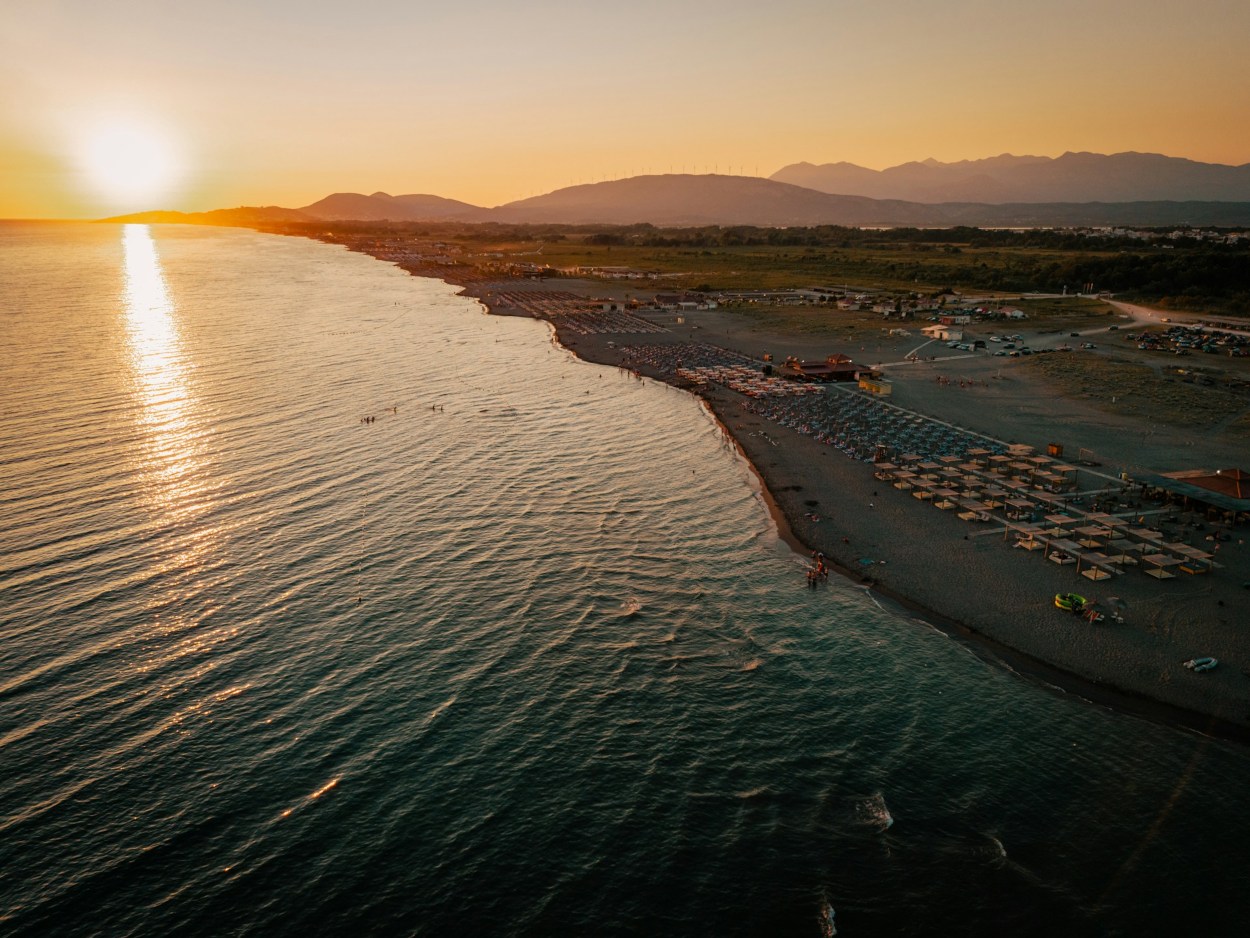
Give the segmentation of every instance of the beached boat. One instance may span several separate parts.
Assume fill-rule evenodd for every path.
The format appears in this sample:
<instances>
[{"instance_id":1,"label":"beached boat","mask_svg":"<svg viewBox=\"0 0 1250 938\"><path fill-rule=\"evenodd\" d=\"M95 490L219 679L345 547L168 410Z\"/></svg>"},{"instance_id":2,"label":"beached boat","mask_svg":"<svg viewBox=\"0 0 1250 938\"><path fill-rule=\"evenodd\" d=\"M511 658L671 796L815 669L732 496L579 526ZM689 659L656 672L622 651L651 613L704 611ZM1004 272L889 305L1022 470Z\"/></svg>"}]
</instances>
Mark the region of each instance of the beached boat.
<instances>
[{"instance_id":1,"label":"beached boat","mask_svg":"<svg viewBox=\"0 0 1250 938\"><path fill-rule=\"evenodd\" d=\"M1183 666L1196 672L1210 671L1216 667L1218 663L1218 659L1211 657L1197 657L1184 662Z\"/></svg>"},{"instance_id":2,"label":"beached boat","mask_svg":"<svg viewBox=\"0 0 1250 938\"><path fill-rule=\"evenodd\" d=\"M1081 612L1087 604L1086 598L1077 594L1071 593L1062 593L1054 595L1054 603L1056 607L1062 610L1075 613Z\"/></svg>"}]
</instances>

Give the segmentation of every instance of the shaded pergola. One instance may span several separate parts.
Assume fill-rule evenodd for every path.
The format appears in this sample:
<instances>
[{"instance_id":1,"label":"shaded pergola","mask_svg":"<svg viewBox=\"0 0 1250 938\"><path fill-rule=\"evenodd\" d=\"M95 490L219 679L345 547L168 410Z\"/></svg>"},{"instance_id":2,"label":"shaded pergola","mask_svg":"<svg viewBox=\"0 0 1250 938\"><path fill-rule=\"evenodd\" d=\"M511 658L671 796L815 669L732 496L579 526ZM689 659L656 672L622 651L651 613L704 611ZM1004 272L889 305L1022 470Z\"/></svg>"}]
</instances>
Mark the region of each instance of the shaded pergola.
<instances>
[{"instance_id":1,"label":"shaded pergola","mask_svg":"<svg viewBox=\"0 0 1250 938\"><path fill-rule=\"evenodd\" d=\"M1015 547L1041 553L1042 559L1071 569L1076 575L1095 581L1109 579L1134 568L1156 580L1172 580L1179 574L1210 574L1220 567L1213 553L1169 538L1161 528L1147 528L1144 516L1155 512L1086 510L1075 503L1070 487L1076 483L1077 468L1031 453L1031 448L1014 446L1004 456L982 449L963 454L926 457L911 452L873 466L876 477L939 509L952 510L964 521L994 523L965 537L1001 533L1004 541L1015 535ZM1216 473L1180 473L1169 475L1138 475L1138 481L1232 513L1250 511L1250 476L1238 470L1222 470ZM1203 488L1202 482L1222 491Z\"/></svg>"},{"instance_id":2,"label":"shaded pergola","mask_svg":"<svg viewBox=\"0 0 1250 938\"><path fill-rule=\"evenodd\" d=\"M1083 549L1081 545L1062 535L1056 536L1040 525L1005 522L1004 538L1014 532L1017 538L1016 545L1031 551L1041 549L1043 558L1061 565L1073 564L1075 573L1092 580L1107 579L1123 572L1121 565L1113 558L1101 552Z\"/></svg>"}]
</instances>

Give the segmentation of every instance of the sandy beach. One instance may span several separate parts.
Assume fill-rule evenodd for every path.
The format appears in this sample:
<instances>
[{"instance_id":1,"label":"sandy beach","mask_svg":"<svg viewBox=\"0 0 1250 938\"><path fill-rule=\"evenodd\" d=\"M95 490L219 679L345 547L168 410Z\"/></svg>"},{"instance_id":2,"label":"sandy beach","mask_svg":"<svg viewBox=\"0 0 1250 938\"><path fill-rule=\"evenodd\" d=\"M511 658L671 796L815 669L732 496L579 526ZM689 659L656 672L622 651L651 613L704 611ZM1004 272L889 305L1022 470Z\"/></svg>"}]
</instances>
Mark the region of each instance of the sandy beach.
<instances>
[{"instance_id":1,"label":"sandy beach","mask_svg":"<svg viewBox=\"0 0 1250 938\"><path fill-rule=\"evenodd\" d=\"M1081 473L1083 490L1095 489L1129 469L1230 468L1245 460L1246 446L1235 430L1222 434L1129 421L1089 401L1062 398L1014 360L936 350L936 362L904 363L917 339L884 338L852 348L830 348L828 340L767 334L727 311L673 312L639 311L647 333L574 329L566 316L544 315L514 298L526 291L557 291L590 297L610 297L613 287L600 282L561 279L544 283L476 282L460 285L495 315L533 316L550 322L560 343L583 360L622 367L698 394L756 471L781 534L804 558L821 551L837 571L869 590L871 595L955 636L1025 676L1117 709L1231 738L1250 740L1250 593L1250 552L1243 527L1219 547L1220 569L1211 575L1154 580L1137 569L1096 584L1078 577L1072 569L1043 561L1040 551L1017 550L1001 524L971 525L875 478L872 465L752 412L750 398L715 383L696 388L667 369L638 360L632 348L703 343L759 360L767 349L776 357L822 358L833 351L848 352L862 363L883 363L894 385L893 404L1010 443L1027 443L1043 454L1049 441L1061 438L1069 453L1084 447L1098 453L1099 469ZM1074 591L1121 609L1124 621L1092 625L1054 607L1055 594ZM1182 662L1206 654L1221 660L1218 669L1194 674ZM1168 536L1194 540L1202 535L1174 529ZM795 589L808 588L797 563ZM1147 504L1158 519L1175 515ZM830 388L825 394L860 393Z\"/></svg>"}]
</instances>

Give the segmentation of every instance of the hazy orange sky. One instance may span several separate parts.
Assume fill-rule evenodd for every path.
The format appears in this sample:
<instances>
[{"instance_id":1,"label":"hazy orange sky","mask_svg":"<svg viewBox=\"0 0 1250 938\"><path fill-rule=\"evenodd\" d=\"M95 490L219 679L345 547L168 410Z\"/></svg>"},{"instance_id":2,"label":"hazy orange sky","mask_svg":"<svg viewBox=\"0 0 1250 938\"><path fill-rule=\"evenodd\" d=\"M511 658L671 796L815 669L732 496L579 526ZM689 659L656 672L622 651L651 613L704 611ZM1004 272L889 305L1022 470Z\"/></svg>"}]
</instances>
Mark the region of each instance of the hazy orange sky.
<instances>
[{"instance_id":1,"label":"hazy orange sky","mask_svg":"<svg viewBox=\"0 0 1250 938\"><path fill-rule=\"evenodd\" d=\"M789 162L845 160L877 169L926 156L948 161L1011 153L1056 156L1067 150L1146 151L1234 165L1250 161L1250 2L1239 0L1038 0L1018 5L995 0L750 0L504 3L481 0L332 3L315 0L5 0L0 6L0 217L86 217L156 208L195 210L251 204L301 206L334 191L428 192L489 206L581 182L648 172L713 171L768 175ZM141 152L120 169L102 141L120 134Z\"/></svg>"}]
</instances>

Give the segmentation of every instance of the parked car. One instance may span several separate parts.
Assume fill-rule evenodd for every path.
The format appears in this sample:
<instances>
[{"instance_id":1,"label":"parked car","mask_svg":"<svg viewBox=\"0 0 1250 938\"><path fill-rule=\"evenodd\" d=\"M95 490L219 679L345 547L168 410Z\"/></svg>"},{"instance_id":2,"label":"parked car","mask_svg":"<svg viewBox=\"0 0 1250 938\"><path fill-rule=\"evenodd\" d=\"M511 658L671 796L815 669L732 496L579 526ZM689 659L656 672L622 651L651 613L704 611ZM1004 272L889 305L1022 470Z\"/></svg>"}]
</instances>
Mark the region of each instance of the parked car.
<instances>
[{"instance_id":1,"label":"parked car","mask_svg":"<svg viewBox=\"0 0 1250 938\"><path fill-rule=\"evenodd\" d=\"M1069 337L1079 338L1080 334L1079 332L1069 332Z\"/></svg>"},{"instance_id":2,"label":"parked car","mask_svg":"<svg viewBox=\"0 0 1250 938\"><path fill-rule=\"evenodd\" d=\"M1098 347L1094 343L1088 342L1084 342L1086 343L1082 343L1082 349L1095 349Z\"/></svg>"}]
</instances>

